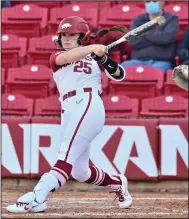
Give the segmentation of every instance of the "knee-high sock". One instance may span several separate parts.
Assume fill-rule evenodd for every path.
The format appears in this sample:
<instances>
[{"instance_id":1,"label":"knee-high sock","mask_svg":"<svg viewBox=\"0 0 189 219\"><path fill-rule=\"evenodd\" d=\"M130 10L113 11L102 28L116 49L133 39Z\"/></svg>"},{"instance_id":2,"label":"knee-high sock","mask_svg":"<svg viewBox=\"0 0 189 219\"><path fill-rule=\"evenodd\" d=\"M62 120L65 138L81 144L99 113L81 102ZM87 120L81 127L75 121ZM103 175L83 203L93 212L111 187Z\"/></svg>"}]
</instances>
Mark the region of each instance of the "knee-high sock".
<instances>
[{"instance_id":1,"label":"knee-high sock","mask_svg":"<svg viewBox=\"0 0 189 219\"><path fill-rule=\"evenodd\" d=\"M94 184L100 186L102 186L111 190L117 190L121 188L121 185L122 183L119 177L120 176L115 176L109 175L109 174L104 172L103 170L98 168L94 166L90 166L91 174L88 180L84 182Z\"/></svg>"},{"instance_id":2,"label":"knee-high sock","mask_svg":"<svg viewBox=\"0 0 189 219\"><path fill-rule=\"evenodd\" d=\"M72 168L72 165L64 161L60 160L58 160L54 166L52 168L49 173L53 175L53 176L57 178L58 182L58 187L54 188L51 192L55 191L55 189L57 189L62 186L62 185L66 183L70 176Z\"/></svg>"}]
</instances>

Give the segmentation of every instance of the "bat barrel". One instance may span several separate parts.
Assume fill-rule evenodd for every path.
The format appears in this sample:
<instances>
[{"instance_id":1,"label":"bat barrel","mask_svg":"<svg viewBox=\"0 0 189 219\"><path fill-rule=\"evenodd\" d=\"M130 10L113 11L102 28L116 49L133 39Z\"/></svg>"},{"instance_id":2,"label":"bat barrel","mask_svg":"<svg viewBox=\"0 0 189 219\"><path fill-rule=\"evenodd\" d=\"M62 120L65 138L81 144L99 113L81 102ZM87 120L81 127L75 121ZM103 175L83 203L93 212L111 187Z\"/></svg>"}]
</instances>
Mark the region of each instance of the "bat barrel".
<instances>
[{"instance_id":1,"label":"bat barrel","mask_svg":"<svg viewBox=\"0 0 189 219\"><path fill-rule=\"evenodd\" d=\"M125 37L126 40L129 40L135 36L141 35L142 34L146 32L154 27L158 25L160 25L164 24L166 20L165 19L163 16L159 16L161 17L157 17L157 18L150 21L134 29L126 34Z\"/></svg>"},{"instance_id":2,"label":"bat barrel","mask_svg":"<svg viewBox=\"0 0 189 219\"><path fill-rule=\"evenodd\" d=\"M108 50L115 46L115 45L119 45L118 44L123 42L127 40L129 40L136 36L140 35L146 32L154 27L158 25L161 25L165 23L166 22L165 17L161 16L159 17L157 17L157 18L150 21L132 30L126 34L121 38L114 42L110 44L106 47L107 49Z\"/></svg>"}]
</instances>

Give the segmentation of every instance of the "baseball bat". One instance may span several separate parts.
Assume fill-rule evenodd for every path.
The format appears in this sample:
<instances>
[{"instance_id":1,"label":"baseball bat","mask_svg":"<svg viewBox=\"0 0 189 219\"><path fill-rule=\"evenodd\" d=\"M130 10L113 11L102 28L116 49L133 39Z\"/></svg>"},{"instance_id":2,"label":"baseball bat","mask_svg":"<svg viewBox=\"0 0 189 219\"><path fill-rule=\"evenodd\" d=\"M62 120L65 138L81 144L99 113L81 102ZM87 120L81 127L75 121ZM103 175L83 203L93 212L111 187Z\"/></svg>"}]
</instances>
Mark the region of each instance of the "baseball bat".
<instances>
[{"instance_id":1,"label":"baseball bat","mask_svg":"<svg viewBox=\"0 0 189 219\"><path fill-rule=\"evenodd\" d=\"M129 40L146 32L150 30L155 27L155 26L164 24L166 21L165 17L161 16L159 17L157 17L157 18L150 21L130 31L124 35L124 36L110 44L106 46L107 50L111 49L113 47L116 45L117 45L121 43Z\"/></svg>"}]
</instances>

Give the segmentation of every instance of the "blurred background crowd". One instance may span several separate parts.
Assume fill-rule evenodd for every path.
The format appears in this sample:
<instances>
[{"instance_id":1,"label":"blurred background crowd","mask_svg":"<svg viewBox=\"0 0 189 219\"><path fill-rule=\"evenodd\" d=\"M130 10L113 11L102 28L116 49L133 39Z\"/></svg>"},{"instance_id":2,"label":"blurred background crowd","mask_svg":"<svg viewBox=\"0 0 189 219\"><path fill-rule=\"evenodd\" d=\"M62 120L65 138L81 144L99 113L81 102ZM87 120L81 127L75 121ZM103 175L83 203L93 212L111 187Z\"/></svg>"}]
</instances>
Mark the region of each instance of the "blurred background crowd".
<instances>
[{"instance_id":1,"label":"blurred background crowd","mask_svg":"<svg viewBox=\"0 0 189 219\"><path fill-rule=\"evenodd\" d=\"M184 97L184 102L188 98L188 94L176 86L172 80L172 71L174 67L180 64L188 64L188 1L110 1L89 1L85 2L77 1L54 1L49 2L41 1L1 1L2 13L2 91L5 96L9 94L19 94L25 97L34 99L45 98L58 95L55 84L52 80L52 76L49 64L49 58L52 52L57 51L54 42L58 25L64 17L73 15L82 17L90 24L91 32L95 36L101 28L110 27L117 25L121 25L125 26L131 30L157 17L162 15L167 19L164 25L156 27L140 36L130 40L115 47L110 51L110 56L127 70L127 79L122 83L117 84L111 81L102 75L103 98L116 104L115 98L111 99L113 95L123 95L129 98L135 98L139 100L138 110L136 114L128 114L128 116L139 116L142 106L142 100L145 98L155 98L164 95L179 95L179 97ZM107 45L120 37L118 33L110 33L99 39L99 43ZM125 99L124 105L128 107L132 104ZM175 111L179 105L175 102ZM169 111L166 115L170 116L172 115ZM167 102L164 96L164 104ZM141 83L143 79L144 84Z\"/></svg>"}]
</instances>

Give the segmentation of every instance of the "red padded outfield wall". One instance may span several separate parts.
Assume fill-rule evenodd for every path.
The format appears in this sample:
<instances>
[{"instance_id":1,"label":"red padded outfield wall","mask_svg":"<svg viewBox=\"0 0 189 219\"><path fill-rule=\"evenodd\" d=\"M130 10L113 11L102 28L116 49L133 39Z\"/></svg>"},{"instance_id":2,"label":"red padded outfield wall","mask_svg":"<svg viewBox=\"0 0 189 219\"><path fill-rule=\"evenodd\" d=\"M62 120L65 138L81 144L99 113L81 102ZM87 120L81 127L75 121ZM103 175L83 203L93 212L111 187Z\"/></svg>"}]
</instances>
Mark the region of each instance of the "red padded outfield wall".
<instances>
[{"instance_id":1,"label":"red padded outfield wall","mask_svg":"<svg viewBox=\"0 0 189 219\"><path fill-rule=\"evenodd\" d=\"M113 174L119 173L123 173L131 180L143 180L180 179L188 179L188 119L128 119L123 120L117 119L107 119L104 128L91 144L90 161L95 165L102 168L106 171ZM49 171L51 166L55 164L57 157L61 139L60 118L11 118L2 117L2 177L40 177L44 172Z\"/></svg>"}]
</instances>

